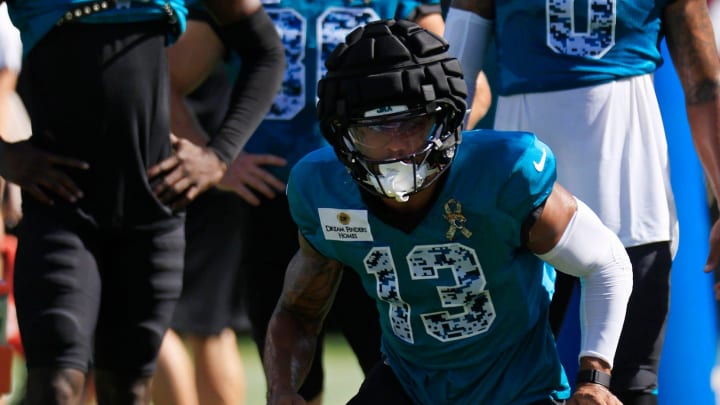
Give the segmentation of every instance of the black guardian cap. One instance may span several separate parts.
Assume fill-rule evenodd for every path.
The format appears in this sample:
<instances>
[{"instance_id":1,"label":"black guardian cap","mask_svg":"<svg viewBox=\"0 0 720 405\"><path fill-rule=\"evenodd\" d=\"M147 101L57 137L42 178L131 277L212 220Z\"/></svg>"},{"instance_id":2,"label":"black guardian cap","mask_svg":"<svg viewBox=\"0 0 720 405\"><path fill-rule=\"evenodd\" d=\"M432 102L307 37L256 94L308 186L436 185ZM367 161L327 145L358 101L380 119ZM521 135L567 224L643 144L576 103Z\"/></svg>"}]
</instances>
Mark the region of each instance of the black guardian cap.
<instances>
[{"instance_id":1,"label":"black guardian cap","mask_svg":"<svg viewBox=\"0 0 720 405\"><path fill-rule=\"evenodd\" d=\"M428 186L448 167L454 157L456 145L460 142L460 134L466 108L465 99L467 90L459 62L447 53L449 45L443 38L409 21L401 20L381 20L370 23L351 32L326 60L327 74L318 84L318 113L322 132L357 182L373 193L406 202L407 196ZM424 148L405 156L379 159L366 156L348 130L357 127L378 127L394 122L404 122L418 117L431 117L433 124ZM400 172L412 170L404 176L406 181L398 181Z\"/></svg>"}]
</instances>

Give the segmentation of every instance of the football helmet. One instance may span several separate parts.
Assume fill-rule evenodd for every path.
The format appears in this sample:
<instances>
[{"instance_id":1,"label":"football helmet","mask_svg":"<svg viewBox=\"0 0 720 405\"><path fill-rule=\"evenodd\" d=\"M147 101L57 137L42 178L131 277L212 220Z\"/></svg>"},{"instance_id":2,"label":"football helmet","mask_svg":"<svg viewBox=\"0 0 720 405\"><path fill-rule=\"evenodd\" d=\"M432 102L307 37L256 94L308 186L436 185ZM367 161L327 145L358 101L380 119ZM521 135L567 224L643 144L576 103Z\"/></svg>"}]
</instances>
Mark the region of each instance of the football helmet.
<instances>
[{"instance_id":1,"label":"football helmet","mask_svg":"<svg viewBox=\"0 0 720 405\"><path fill-rule=\"evenodd\" d=\"M428 187L452 162L461 139L461 129L466 108L465 99L467 90L459 62L447 53L448 43L442 38L409 21L401 20L381 20L370 23L351 32L326 60L327 74L318 84L318 113L322 132L356 182L373 194L406 202L410 195Z\"/></svg>"}]
</instances>

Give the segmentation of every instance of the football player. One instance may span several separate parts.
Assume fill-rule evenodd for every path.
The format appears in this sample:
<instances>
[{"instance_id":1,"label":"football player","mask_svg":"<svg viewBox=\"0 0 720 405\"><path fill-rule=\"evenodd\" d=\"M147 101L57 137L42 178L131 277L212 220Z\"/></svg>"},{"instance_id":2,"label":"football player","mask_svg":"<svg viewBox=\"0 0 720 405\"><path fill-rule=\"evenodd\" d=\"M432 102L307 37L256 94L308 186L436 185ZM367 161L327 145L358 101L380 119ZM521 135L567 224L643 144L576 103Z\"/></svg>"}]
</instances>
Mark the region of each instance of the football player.
<instances>
[{"instance_id":1,"label":"football player","mask_svg":"<svg viewBox=\"0 0 720 405\"><path fill-rule=\"evenodd\" d=\"M327 60L328 75L320 81L318 111L322 132L332 146L310 153L293 168L287 188L291 211L299 229L300 248L288 268L284 288L269 327L264 359L270 404L303 404L296 391L306 375L316 338L345 271L355 271L378 308L384 359L375 366L350 404L556 404L568 399L574 404L620 404L607 388L632 281L630 262L618 238L586 206L557 183L553 152L530 132L460 131L465 111L466 88L459 62L448 55L446 41L408 21L382 20L353 31ZM553 285L545 262L583 279L583 339L580 366L587 377L571 395L548 322L549 289Z\"/></svg>"}]
</instances>

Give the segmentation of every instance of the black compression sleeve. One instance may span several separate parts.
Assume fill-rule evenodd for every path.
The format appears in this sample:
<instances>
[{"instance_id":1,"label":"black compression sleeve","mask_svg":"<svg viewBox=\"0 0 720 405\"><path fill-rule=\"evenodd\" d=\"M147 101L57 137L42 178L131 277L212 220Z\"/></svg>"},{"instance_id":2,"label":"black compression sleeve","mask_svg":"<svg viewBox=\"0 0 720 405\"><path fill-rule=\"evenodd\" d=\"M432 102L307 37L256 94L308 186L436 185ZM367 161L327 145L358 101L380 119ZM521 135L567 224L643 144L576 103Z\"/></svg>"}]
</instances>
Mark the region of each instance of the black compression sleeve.
<instances>
[{"instance_id":1,"label":"black compression sleeve","mask_svg":"<svg viewBox=\"0 0 720 405\"><path fill-rule=\"evenodd\" d=\"M285 69L284 47L272 22L262 7L256 12L242 20L220 27L222 39L226 46L238 52L241 59L241 68L234 87L230 105L222 127L217 135L213 137L208 146L228 165L232 162L261 122L268 111L282 82Z\"/></svg>"}]
</instances>

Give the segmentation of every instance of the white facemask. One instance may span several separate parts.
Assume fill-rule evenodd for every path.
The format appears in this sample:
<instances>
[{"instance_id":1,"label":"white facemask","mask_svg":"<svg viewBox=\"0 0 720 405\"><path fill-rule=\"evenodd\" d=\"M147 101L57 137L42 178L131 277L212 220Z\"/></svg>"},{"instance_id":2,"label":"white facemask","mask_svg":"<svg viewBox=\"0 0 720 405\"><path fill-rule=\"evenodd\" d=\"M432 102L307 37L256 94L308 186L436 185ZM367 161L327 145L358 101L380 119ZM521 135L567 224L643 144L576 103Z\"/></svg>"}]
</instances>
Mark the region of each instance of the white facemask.
<instances>
[{"instance_id":1,"label":"white facemask","mask_svg":"<svg viewBox=\"0 0 720 405\"><path fill-rule=\"evenodd\" d=\"M394 198L399 202L405 202L409 200L409 195L422 185L427 175L427 165L424 163L418 166L415 176L413 176L413 164L399 161L391 163L383 164L379 165L380 175L376 177L372 175L368 175L368 181L378 192L383 193L390 197Z\"/></svg>"}]
</instances>

